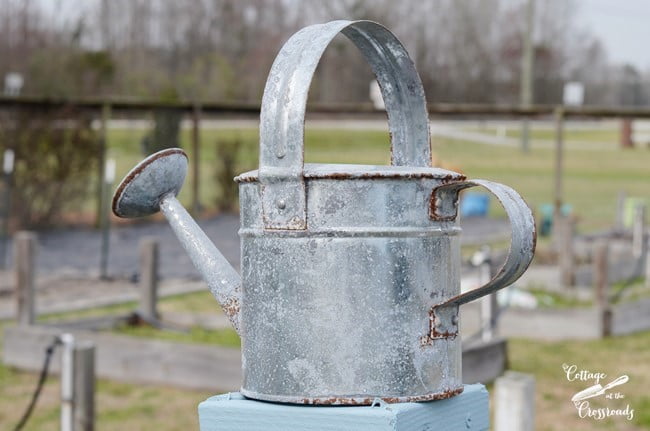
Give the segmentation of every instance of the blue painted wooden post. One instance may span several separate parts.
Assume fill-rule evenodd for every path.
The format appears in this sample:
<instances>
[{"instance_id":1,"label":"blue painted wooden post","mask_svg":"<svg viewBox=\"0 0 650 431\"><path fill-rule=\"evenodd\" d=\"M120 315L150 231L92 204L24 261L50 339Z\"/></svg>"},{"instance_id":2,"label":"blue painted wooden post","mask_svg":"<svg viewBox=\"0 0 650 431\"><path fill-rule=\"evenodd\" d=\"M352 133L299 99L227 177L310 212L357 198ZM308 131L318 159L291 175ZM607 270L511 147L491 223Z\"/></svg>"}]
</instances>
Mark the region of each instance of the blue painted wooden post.
<instances>
[{"instance_id":1,"label":"blue painted wooden post","mask_svg":"<svg viewBox=\"0 0 650 431\"><path fill-rule=\"evenodd\" d=\"M201 431L353 431L439 431L472 430L480 431L489 429L489 417L488 392L482 384L465 385L463 393L451 398L434 402L388 404L378 400L374 406L310 406L279 404L246 399L240 393L230 393L212 397L201 403L198 408Z\"/></svg>"}]
</instances>

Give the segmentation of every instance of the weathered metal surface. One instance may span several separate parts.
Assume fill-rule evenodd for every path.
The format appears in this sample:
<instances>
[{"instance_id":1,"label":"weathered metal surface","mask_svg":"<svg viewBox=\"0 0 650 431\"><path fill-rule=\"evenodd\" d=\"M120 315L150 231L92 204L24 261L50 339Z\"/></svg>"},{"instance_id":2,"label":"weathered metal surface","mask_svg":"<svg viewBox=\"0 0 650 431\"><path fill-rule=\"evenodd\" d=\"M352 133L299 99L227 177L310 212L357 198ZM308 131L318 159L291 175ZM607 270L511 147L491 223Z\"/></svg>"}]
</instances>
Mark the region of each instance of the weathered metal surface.
<instances>
[{"instance_id":1,"label":"weathered metal surface","mask_svg":"<svg viewBox=\"0 0 650 431\"><path fill-rule=\"evenodd\" d=\"M453 181L462 181L466 179L465 175L451 171L439 168L433 168L429 166L414 167L398 166L377 166L345 164L305 164L301 175L306 179L333 179L337 180L356 179L432 179L438 179L443 183L447 183ZM259 171L256 170L244 173L235 178L237 183L256 182L259 180Z\"/></svg>"},{"instance_id":2,"label":"weathered metal surface","mask_svg":"<svg viewBox=\"0 0 650 431\"><path fill-rule=\"evenodd\" d=\"M262 214L259 183L240 183L243 294L242 311L244 394L253 398L283 402L308 403L370 403L377 397L394 400L435 399L446 396L461 387L460 361L461 347L458 339L446 339L426 347L420 346L420 338L429 332L428 314L431 307L458 293L460 264L459 229L455 222L435 223L428 218L428 206L431 190L442 183L439 179L322 179L306 179L308 229L303 231L265 230Z\"/></svg>"},{"instance_id":3,"label":"weathered metal surface","mask_svg":"<svg viewBox=\"0 0 650 431\"><path fill-rule=\"evenodd\" d=\"M536 242L536 229L532 212L520 195L510 188L504 185L484 180L475 180L457 182L443 185L434 189L430 203L430 217L434 220L442 220L452 217L456 217L457 209L457 194L463 189L476 186L482 186L494 194L504 207L511 224L511 240L508 254L504 263L491 280L483 286L453 297L443 303L433 306L430 313L430 331L424 342L428 343L437 338L455 337L458 332L458 323L457 318L459 306L494 292L513 283L525 272L533 258ZM451 206L448 202L455 202Z\"/></svg>"},{"instance_id":4,"label":"weathered metal surface","mask_svg":"<svg viewBox=\"0 0 650 431\"><path fill-rule=\"evenodd\" d=\"M452 298L439 306L458 306L492 293L501 288L511 284L523 274L532 260L536 245L536 230L533 213L520 195L510 187L497 183L485 180L473 180L443 185L433 190L432 201L437 201L437 195L444 190L458 192L463 189L476 186L482 186L494 194L503 206L510 221L511 227L511 239L508 254L504 263L491 280L483 286Z\"/></svg>"},{"instance_id":5,"label":"weathered metal surface","mask_svg":"<svg viewBox=\"0 0 650 431\"><path fill-rule=\"evenodd\" d=\"M129 172L117 187L112 202L112 209L115 215L126 218L139 217L153 214L159 211L159 205L161 197L168 195L176 196L181 188L187 174L187 156L183 150L175 148L160 151L144 159Z\"/></svg>"},{"instance_id":6,"label":"weathered metal surface","mask_svg":"<svg viewBox=\"0 0 650 431\"><path fill-rule=\"evenodd\" d=\"M339 21L305 28L292 37L279 54L269 76L262 104L259 170L239 176L242 260L242 282L169 192L157 202L195 263L242 336L243 394L255 399L306 404L371 404L377 397L388 402L424 401L449 397L461 391L461 343L458 334L458 305L511 283L523 272L532 257L535 235L531 212L510 188L481 180L467 182L461 174L430 167L430 146L424 94L411 60L392 34L376 23ZM361 49L378 77L387 106L392 140L393 166L303 165L304 110L310 81L323 49L338 32L343 32ZM459 296L460 245L457 213L458 191L477 184L490 189L503 203L514 227L511 254L503 268L486 287ZM152 194L142 193L146 209L154 207ZM149 186L159 193L159 184Z\"/></svg>"},{"instance_id":7,"label":"weathered metal surface","mask_svg":"<svg viewBox=\"0 0 650 431\"><path fill-rule=\"evenodd\" d=\"M236 331L241 334L240 329L241 279L237 272L220 252L173 195L167 195L160 200L160 208L193 263L209 286L211 292L215 297L228 317Z\"/></svg>"},{"instance_id":8,"label":"weathered metal surface","mask_svg":"<svg viewBox=\"0 0 650 431\"><path fill-rule=\"evenodd\" d=\"M306 229L307 219L306 211L305 186L302 174L305 106L313 74L325 49L334 37L342 32L358 47L370 65L380 86L388 115L392 145L392 164L398 166L426 166L430 164L430 140L427 111L423 87L414 65L403 46L392 33L380 25L369 21L334 21L324 24L314 25L301 29L287 41L276 58L269 74L265 88L260 115L260 181L263 185L262 196L264 222L266 229Z\"/></svg>"}]
</instances>

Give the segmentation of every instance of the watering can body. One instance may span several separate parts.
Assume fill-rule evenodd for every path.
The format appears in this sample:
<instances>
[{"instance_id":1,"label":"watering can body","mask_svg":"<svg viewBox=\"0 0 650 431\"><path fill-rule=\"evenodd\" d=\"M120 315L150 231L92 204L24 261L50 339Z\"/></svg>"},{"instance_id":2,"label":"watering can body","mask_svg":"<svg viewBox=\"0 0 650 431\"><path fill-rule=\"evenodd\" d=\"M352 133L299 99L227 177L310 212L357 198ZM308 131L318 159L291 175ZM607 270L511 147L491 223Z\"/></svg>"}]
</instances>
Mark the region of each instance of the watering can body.
<instances>
[{"instance_id":1,"label":"watering can body","mask_svg":"<svg viewBox=\"0 0 650 431\"><path fill-rule=\"evenodd\" d=\"M240 175L242 271L243 394L252 398L283 402L318 404L367 404L377 397L401 401L429 400L446 397L461 390L460 370L461 350L460 337L456 336L429 342L431 306L459 294L460 230L455 221L435 222L430 219L428 208L432 190L455 176L444 171L421 169L417 178L404 178L404 170L390 169L368 172L367 167L360 167L357 176L350 166L305 165L308 228L304 230L265 230L262 204L262 187L255 175Z\"/></svg>"},{"instance_id":2,"label":"watering can body","mask_svg":"<svg viewBox=\"0 0 650 431\"><path fill-rule=\"evenodd\" d=\"M368 21L336 21L302 29L285 44L275 61L267 81L261 111L259 169L238 176L241 224L241 280L174 198L179 188L184 155L177 150L155 155L138 165L123 181L112 204L115 214L132 217L161 209L242 337L243 395L269 401L308 404L354 405L371 404L377 397L389 402L425 401L450 397L462 391L461 366L461 342L458 330L458 306L502 288L519 278L531 261L535 245L535 230L532 214L519 195L506 186L483 180L467 181L462 174L431 167L428 115L421 82L405 49L386 28ZM331 39L341 31L362 51L377 77L386 106L391 134L391 166L303 164L304 115L309 85L320 56ZM505 263L489 283L470 292L460 293L460 232L457 213L459 191L477 185L485 187L499 199L512 223L511 249Z\"/></svg>"}]
</instances>

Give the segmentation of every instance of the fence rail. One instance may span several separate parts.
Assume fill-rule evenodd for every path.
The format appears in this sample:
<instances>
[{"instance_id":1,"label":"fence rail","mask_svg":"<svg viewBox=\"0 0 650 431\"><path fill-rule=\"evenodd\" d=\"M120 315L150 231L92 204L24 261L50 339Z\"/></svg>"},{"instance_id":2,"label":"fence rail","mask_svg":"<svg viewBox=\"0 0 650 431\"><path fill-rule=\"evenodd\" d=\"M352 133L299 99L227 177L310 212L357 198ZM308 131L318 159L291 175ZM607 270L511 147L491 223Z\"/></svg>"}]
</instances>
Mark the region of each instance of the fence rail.
<instances>
[{"instance_id":1,"label":"fence rail","mask_svg":"<svg viewBox=\"0 0 650 431\"><path fill-rule=\"evenodd\" d=\"M227 103L207 101L188 102L184 101L165 101L130 98L82 98L78 99L23 96L0 96L0 109L25 108L53 108L69 106L98 111L110 106L112 112L134 112L158 109L176 109L191 114L198 108L204 114L259 116L260 105L253 103ZM431 116L476 116L513 117L532 117L553 115L557 105L533 105L526 107L509 104L496 105L488 104L456 104L435 103L427 105ZM565 118L650 118L650 108L641 107L583 106L579 107L565 106L563 110ZM371 103L339 103L335 104L308 104L308 111L321 114L372 115L384 115L385 111L375 109Z\"/></svg>"}]
</instances>

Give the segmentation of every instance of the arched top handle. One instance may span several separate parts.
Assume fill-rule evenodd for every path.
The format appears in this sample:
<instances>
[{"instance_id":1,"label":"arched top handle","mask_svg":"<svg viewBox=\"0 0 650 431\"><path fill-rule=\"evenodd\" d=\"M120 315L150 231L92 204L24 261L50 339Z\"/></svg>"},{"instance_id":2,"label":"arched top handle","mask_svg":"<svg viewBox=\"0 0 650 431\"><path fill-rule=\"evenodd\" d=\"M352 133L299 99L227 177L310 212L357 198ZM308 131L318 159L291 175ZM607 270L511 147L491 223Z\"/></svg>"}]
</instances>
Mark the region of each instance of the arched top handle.
<instances>
[{"instance_id":1,"label":"arched top handle","mask_svg":"<svg viewBox=\"0 0 650 431\"><path fill-rule=\"evenodd\" d=\"M283 47L274 62L265 86L261 109L259 178L263 188L262 198L265 227L269 229L306 229L304 181L302 177L304 161L304 123L306 104L311 80L322 54L335 36L342 32L358 47L370 65L379 83L387 112L391 137L392 164L396 166L430 166L430 140L426 102L421 81L413 63L400 41L385 27L370 21L333 21L328 23L309 26L294 34Z\"/></svg>"}]
</instances>

